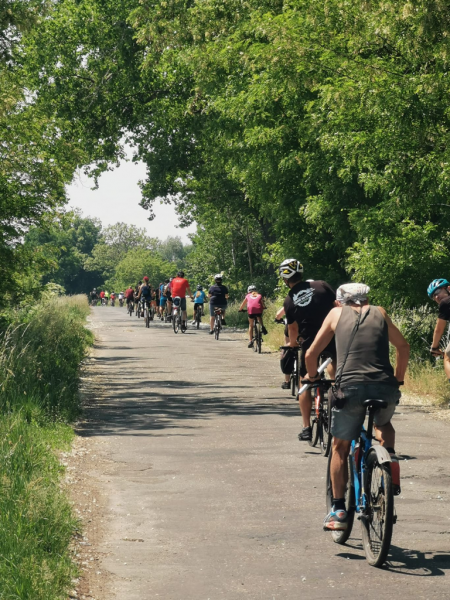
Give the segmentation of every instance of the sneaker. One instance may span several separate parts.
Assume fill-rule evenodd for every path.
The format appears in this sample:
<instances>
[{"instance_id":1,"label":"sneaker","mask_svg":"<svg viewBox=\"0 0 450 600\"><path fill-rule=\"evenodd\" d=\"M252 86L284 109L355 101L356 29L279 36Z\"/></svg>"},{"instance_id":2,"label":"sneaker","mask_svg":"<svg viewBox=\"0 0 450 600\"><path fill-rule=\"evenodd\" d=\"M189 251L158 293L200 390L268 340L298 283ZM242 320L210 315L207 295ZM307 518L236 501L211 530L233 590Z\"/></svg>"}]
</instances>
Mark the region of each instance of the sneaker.
<instances>
[{"instance_id":1,"label":"sneaker","mask_svg":"<svg viewBox=\"0 0 450 600\"><path fill-rule=\"evenodd\" d=\"M253 340L249 342L248 347L248 348L252 348L254 344Z\"/></svg>"},{"instance_id":2,"label":"sneaker","mask_svg":"<svg viewBox=\"0 0 450 600\"><path fill-rule=\"evenodd\" d=\"M339 531L345 531L348 527L348 515L347 511L341 509L334 511L333 508L324 520L323 525L323 529L326 531L330 530Z\"/></svg>"},{"instance_id":3,"label":"sneaker","mask_svg":"<svg viewBox=\"0 0 450 600\"><path fill-rule=\"evenodd\" d=\"M298 437L299 441L308 441L312 440L312 431L311 427L305 427L307 428L303 428L301 433L298 434Z\"/></svg>"},{"instance_id":4,"label":"sneaker","mask_svg":"<svg viewBox=\"0 0 450 600\"><path fill-rule=\"evenodd\" d=\"M400 468L399 464L398 459L395 455L391 455L391 472L392 480L393 496L397 496L401 494L400 478Z\"/></svg>"},{"instance_id":5,"label":"sneaker","mask_svg":"<svg viewBox=\"0 0 450 600\"><path fill-rule=\"evenodd\" d=\"M195 325L196 323L196 321L194 320L190 322L192 323L190 324Z\"/></svg>"},{"instance_id":6,"label":"sneaker","mask_svg":"<svg viewBox=\"0 0 450 600\"><path fill-rule=\"evenodd\" d=\"M287 390L285 389L290 389L291 385L290 382L283 382L281 386L281 389Z\"/></svg>"},{"instance_id":7,"label":"sneaker","mask_svg":"<svg viewBox=\"0 0 450 600\"><path fill-rule=\"evenodd\" d=\"M209 334L212 335L214 334L214 330L210 330Z\"/></svg>"},{"instance_id":8,"label":"sneaker","mask_svg":"<svg viewBox=\"0 0 450 600\"><path fill-rule=\"evenodd\" d=\"M262 329L262 334L267 335L268 333L267 329L263 326Z\"/></svg>"}]
</instances>

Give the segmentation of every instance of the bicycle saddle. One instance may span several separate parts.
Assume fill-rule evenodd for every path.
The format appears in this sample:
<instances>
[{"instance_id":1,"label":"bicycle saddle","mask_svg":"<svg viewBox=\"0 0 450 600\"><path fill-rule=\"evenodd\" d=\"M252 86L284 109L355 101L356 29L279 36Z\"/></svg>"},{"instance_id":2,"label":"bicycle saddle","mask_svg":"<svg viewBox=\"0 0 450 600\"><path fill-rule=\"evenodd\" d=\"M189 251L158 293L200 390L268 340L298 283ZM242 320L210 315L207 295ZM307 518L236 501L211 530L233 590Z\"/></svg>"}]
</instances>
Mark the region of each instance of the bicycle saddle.
<instances>
[{"instance_id":1,"label":"bicycle saddle","mask_svg":"<svg viewBox=\"0 0 450 600\"><path fill-rule=\"evenodd\" d=\"M388 406L388 402L380 399L368 399L363 402L363 406L367 408L382 409L387 407Z\"/></svg>"}]
</instances>

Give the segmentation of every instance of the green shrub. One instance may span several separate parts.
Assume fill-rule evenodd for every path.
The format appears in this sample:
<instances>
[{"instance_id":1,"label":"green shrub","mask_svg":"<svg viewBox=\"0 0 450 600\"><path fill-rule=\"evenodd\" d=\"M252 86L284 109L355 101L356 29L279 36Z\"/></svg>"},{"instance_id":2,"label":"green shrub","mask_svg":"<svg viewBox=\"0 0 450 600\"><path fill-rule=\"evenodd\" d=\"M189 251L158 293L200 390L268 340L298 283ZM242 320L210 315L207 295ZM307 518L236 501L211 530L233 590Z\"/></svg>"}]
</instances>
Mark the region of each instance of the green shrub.
<instances>
[{"instance_id":1,"label":"green shrub","mask_svg":"<svg viewBox=\"0 0 450 600\"><path fill-rule=\"evenodd\" d=\"M0 336L0 483L2 490L0 496L0 599L5 600L64 600L76 570L69 551L69 544L76 526L69 504L60 486L60 478L63 471L55 451L68 448L74 432L66 423L79 412L78 384L80 363L93 336L83 325L89 309L85 296L58 298L51 296L32 306L8 314L9 325Z\"/></svg>"}]
</instances>

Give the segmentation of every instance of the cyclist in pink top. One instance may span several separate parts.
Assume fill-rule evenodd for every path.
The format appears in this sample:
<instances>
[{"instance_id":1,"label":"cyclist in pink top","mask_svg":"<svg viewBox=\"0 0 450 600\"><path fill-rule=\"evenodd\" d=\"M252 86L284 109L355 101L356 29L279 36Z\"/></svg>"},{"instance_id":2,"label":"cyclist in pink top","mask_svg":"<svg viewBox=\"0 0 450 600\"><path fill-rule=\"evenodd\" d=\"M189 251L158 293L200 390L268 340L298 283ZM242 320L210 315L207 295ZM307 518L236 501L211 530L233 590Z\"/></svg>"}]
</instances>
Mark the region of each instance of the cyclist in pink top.
<instances>
[{"instance_id":1,"label":"cyclist in pink top","mask_svg":"<svg viewBox=\"0 0 450 600\"><path fill-rule=\"evenodd\" d=\"M251 284L248 288L248 292L238 311L243 311L245 304L247 305L249 324L249 335L250 341L248 345L250 349L253 345L253 329L254 319L257 319L261 326L262 333L267 335L267 331L263 324L262 317L263 310L266 308L262 295L257 292L257 287Z\"/></svg>"}]
</instances>

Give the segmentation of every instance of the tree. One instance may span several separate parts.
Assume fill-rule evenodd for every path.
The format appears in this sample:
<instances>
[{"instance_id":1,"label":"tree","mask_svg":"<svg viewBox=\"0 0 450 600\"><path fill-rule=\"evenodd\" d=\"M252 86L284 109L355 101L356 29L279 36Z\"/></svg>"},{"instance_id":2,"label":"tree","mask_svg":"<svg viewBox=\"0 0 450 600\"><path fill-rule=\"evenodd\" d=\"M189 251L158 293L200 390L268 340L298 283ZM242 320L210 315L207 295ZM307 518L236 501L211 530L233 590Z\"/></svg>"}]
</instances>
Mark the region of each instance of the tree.
<instances>
[{"instance_id":1,"label":"tree","mask_svg":"<svg viewBox=\"0 0 450 600\"><path fill-rule=\"evenodd\" d=\"M134 248L128 252L117 265L113 277L106 282L108 287L117 291L124 290L130 286L134 287L138 281L142 281L144 276L148 276L150 284L155 288L173 273L176 272L176 264L166 261L156 252L148 249Z\"/></svg>"},{"instance_id":2,"label":"tree","mask_svg":"<svg viewBox=\"0 0 450 600\"><path fill-rule=\"evenodd\" d=\"M103 230L99 241L94 247L91 255L86 259L85 264L86 270L100 272L105 280L113 277L116 269L119 264L125 257L129 251L133 249L150 250L154 252L158 249L160 241L156 238L151 238L146 234L145 229L140 229L133 225L128 225L124 223L118 223L108 227Z\"/></svg>"},{"instance_id":3,"label":"tree","mask_svg":"<svg viewBox=\"0 0 450 600\"><path fill-rule=\"evenodd\" d=\"M63 286L68 294L87 293L94 287L102 285L103 281L99 272L85 270L85 263L99 239L101 231L101 224L97 219L83 218L78 211L61 214L45 227L32 227L25 238L25 247L53 258L47 272L43 274L42 283L52 282Z\"/></svg>"}]
</instances>

